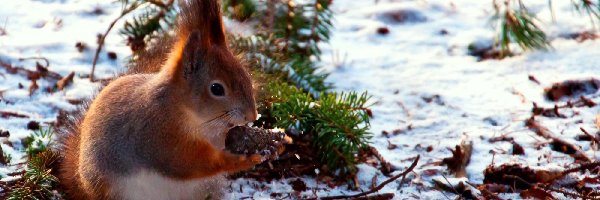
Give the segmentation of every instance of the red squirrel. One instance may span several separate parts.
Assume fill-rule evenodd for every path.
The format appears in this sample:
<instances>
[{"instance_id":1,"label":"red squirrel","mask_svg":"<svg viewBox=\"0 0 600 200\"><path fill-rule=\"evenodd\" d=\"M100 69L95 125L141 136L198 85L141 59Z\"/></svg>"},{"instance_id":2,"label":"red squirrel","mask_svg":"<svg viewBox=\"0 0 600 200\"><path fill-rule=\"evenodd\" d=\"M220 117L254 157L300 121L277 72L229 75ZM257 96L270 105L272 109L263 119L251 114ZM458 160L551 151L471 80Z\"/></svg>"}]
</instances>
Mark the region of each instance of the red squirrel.
<instances>
[{"instance_id":1,"label":"red squirrel","mask_svg":"<svg viewBox=\"0 0 600 200\"><path fill-rule=\"evenodd\" d=\"M223 174L248 169L261 162L263 158L258 155L236 155L224 151L225 133L233 127L256 120L257 114L251 78L246 69L228 48L218 0L181 0L180 5L181 12L175 29L176 35L170 50L161 66L145 66L146 70L140 70L121 76L104 87L90 104L87 111L63 140L63 156L58 176L66 192L68 199L205 199L209 197L218 200L221 188L215 184Z\"/></svg>"}]
</instances>

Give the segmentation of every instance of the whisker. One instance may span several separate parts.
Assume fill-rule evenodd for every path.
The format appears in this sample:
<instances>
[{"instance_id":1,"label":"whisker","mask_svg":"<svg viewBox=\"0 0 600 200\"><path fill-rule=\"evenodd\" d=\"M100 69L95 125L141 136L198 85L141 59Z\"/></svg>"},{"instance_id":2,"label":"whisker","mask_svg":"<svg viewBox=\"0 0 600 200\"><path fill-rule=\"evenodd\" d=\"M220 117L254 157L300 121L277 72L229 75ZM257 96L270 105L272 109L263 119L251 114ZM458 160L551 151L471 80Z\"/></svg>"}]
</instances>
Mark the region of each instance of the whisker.
<instances>
[{"instance_id":1,"label":"whisker","mask_svg":"<svg viewBox=\"0 0 600 200\"><path fill-rule=\"evenodd\" d=\"M201 124L208 124L213 122L218 119L228 115L230 111L226 111L221 114L212 119L206 121Z\"/></svg>"},{"instance_id":2,"label":"whisker","mask_svg":"<svg viewBox=\"0 0 600 200\"><path fill-rule=\"evenodd\" d=\"M241 116L241 110L237 109L231 109L233 110L226 111L212 119L206 121L201 124L209 126L214 125L216 126L219 125L228 125L229 121L231 121L231 119L237 116Z\"/></svg>"},{"instance_id":3,"label":"whisker","mask_svg":"<svg viewBox=\"0 0 600 200\"><path fill-rule=\"evenodd\" d=\"M232 115L238 111L234 109L234 110L225 111L224 113L218 116L203 123L201 124L206 125L226 125L226 123L232 119L234 115ZM218 120L218 119L222 119L223 120ZM224 122L225 120L226 122ZM218 124L215 124L216 123Z\"/></svg>"}]
</instances>

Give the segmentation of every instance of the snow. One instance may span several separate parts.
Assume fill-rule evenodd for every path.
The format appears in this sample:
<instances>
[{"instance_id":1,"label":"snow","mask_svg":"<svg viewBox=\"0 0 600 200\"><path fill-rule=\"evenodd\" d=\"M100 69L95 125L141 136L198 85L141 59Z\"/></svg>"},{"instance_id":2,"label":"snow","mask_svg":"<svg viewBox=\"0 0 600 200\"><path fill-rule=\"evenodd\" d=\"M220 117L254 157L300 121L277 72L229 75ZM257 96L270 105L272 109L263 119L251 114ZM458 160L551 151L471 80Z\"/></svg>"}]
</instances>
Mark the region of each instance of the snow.
<instances>
[{"instance_id":1,"label":"snow","mask_svg":"<svg viewBox=\"0 0 600 200\"><path fill-rule=\"evenodd\" d=\"M108 23L119 14L120 5L116 3L107 3L103 1L3 1L0 10L0 27L5 30L6 35L0 35L0 61L31 70L35 70L35 62L45 63L40 60L31 59L20 61L19 58L42 57L48 59L50 64L48 69L65 76L72 71L76 73L74 84L61 91L51 94L41 91L55 83L42 79L38 80L39 89L30 97L29 92L29 87L31 83L24 75L16 75L8 74L4 69L0 69L0 89L3 98L0 104L0 111L14 112L26 115L30 118L0 118L0 129L9 131L11 136L7 139L14 144L16 149L21 149L21 139L33 133L26 126L29 121L48 122L55 121L59 108L70 112L77 107L66 101L86 98L95 93L100 83L90 83L88 79L81 77L89 74L92 60L96 45L96 34L103 32ZM110 77L122 69L121 61L112 61L108 59L104 50L101 54L96 71L96 76L102 78ZM131 54L129 49L116 33L107 39L105 49L115 52L122 57ZM23 153L3 143L2 148L5 153L12 153L13 163L23 162ZM76 42L83 42L89 46L80 54L75 47ZM107 14L97 16L91 13L97 6L105 10ZM0 177L4 177L7 171L5 167L0 167Z\"/></svg>"},{"instance_id":2,"label":"snow","mask_svg":"<svg viewBox=\"0 0 600 200\"><path fill-rule=\"evenodd\" d=\"M537 150L537 145L547 141L525 127L523 122L530 116L533 101L542 107L552 107L555 103L544 99L543 90L554 83L572 79L600 78L600 40L576 41L558 36L592 29L588 18L575 12L569 1L553 1L557 20L553 22L545 0L530 0L525 2L541 21L551 40L552 50L528 52L502 60L489 60L478 62L476 58L467 54L469 44L488 44L493 41L495 30L490 19L494 12L490 1L455 0L449 1L400 1L390 0L368 1L335 0L332 7L335 15L333 36L328 44L321 44L322 51L321 64L330 75L327 80L336 86L336 91L368 91L372 96L374 118L371 122L372 144L390 162L401 169L408 167L416 155L422 155L414 173L409 174L401 187L397 180L385 186L379 193L396 193L395 199L445 199L454 195L433 190L431 180L445 176L453 185L465 179L472 183L482 183L484 170L489 164L520 163L550 169L563 169L572 166L573 158L552 150L546 145ZM0 35L0 61L35 70L35 60L18 61L20 57L46 57L50 62L49 69L64 76L72 71L76 73L74 84L61 91L50 94L39 91L53 83L42 80L38 81L40 89L29 97L29 82L23 75L12 75L0 68L0 88L6 101L0 102L0 111L10 111L26 115L30 118L0 118L0 130L10 130L9 141L16 145L1 144L4 152L12 155L14 164L23 161L20 140L32 133L25 127L29 121L50 122L55 120L59 109L73 110L77 107L67 102L92 96L100 85L85 78L90 72L91 62L96 46L96 38L120 12L120 4L97 0L56 0L32 1L3 1L0 10L0 27L6 30L7 35ZM358 193L343 186L332 188L312 178L302 178L310 190L298 194L293 191L290 183L293 179L263 183L245 179L234 180L229 189L233 198L271 199L272 192L311 197ZM564 112L569 116L575 112L579 114L566 119L538 117L539 122L549 128L554 135L580 146L587 156L597 160L600 156L587 142L574 140L581 126L592 133L599 131L594 124L595 117L600 111L600 105L592 108L584 107ZM122 70L130 50L115 28L107 40L96 70L96 77L109 78ZM473 151L466 178L456 178L446 173L446 167L434 164L451 155L449 148L453 148L466 138L474 142ZM368 190L375 175L378 184L387 179L380 171L366 164L360 164L358 177L362 190ZM410 23L395 23L381 14L399 10L416 12L418 20ZM508 142L489 143L488 138L507 134L525 148L525 155L511 155L512 144ZM0 166L0 178L17 168L14 166ZM227 23L243 29L236 31L247 34L251 30L245 26L228 20ZM81 53L74 47L77 42L84 42L89 47ZM380 132L402 129L400 134L387 137ZM107 51L117 52L118 61L108 60ZM376 30L386 26L391 33L381 36ZM528 80L529 74L541 81L540 85ZM90 14L96 8L101 8L105 14ZM519 198L518 194L504 194L503 198ZM600 94L594 94L592 100L600 103ZM388 142L399 146L388 150ZM430 152L426 150L428 146L434 147ZM432 98L431 104L424 100ZM449 34L440 34L444 30Z\"/></svg>"}]
</instances>

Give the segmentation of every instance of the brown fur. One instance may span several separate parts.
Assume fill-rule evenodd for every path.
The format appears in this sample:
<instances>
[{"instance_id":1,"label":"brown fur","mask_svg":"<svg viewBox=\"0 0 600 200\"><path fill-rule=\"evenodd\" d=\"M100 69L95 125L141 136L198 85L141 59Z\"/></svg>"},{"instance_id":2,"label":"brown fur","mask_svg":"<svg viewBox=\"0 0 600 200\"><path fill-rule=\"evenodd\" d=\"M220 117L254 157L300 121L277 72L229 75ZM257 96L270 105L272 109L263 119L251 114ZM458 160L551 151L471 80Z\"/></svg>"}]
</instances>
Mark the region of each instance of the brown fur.
<instances>
[{"instance_id":1,"label":"brown fur","mask_svg":"<svg viewBox=\"0 0 600 200\"><path fill-rule=\"evenodd\" d=\"M224 143L224 135L230 127L252 121L257 117L251 80L248 73L245 69L227 48L221 20L220 7L217 0L189 0L182 3L176 38L168 45L171 49L166 61L158 67L153 66L159 61L147 59L147 67L139 65L128 74L120 77L106 86L91 103L81 122L76 122L63 138L64 152L59 178L70 199L121 199L125 196L117 186L122 178L131 176L142 170L149 170L174 180L188 180L208 178L219 174L247 169L262 161L259 155L248 156L234 155L223 151ZM210 94L210 84L220 82L225 88L225 97L216 97Z\"/></svg>"}]
</instances>

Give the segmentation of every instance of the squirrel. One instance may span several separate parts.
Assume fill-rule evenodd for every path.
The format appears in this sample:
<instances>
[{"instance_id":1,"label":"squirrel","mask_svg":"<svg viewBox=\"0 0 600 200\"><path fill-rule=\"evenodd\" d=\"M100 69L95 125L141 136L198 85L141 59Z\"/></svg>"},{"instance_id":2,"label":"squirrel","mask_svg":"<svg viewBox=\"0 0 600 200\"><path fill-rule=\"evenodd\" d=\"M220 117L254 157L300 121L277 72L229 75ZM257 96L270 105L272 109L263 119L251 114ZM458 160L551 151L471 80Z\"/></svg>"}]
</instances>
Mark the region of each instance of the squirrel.
<instances>
[{"instance_id":1,"label":"squirrel","mask_svg":"<svg viewBox=\"0 0 600 200\"><path fill-rule=\"evenodd\" d=\"M251 77L247 70L228 48L218 0L181 0L180 12L169 52L160 66L144 66L117 78L104 87L90 104L83 116L71 126L62 140L62 155L58 177L69 199L194 199L219 198L221 187L215 184L223 174L246 170L260 163L264 158L258 154L248 155L233 154L224 150L226 133L230 128L256 120L257 114Z\"/></svg>"}]
</instances>

